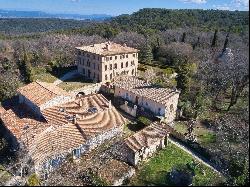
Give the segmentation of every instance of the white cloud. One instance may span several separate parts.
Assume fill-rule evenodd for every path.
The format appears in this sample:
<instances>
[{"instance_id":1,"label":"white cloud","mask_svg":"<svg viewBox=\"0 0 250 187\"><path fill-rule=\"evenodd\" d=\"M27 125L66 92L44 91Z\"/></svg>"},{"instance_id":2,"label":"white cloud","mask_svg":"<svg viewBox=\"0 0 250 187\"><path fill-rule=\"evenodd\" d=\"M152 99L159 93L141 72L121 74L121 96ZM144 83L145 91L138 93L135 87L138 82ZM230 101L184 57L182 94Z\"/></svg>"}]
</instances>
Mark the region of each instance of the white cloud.
<instances>
[{"instance_id":1,"label":"white cloud","mask_svg":"<svg viewBox=\"0 0 250 187\"><path fill-rule=\"evenodd\" d=\"M179 0L185 3L191 3L202 4L207 3L207 0Z\"/></svg>"},{"instance_id":2,"label":"white cloud","mask_svg":"<svg viewBox=\"0 0 250 187\"><path fill-rule=\"evenodd\" d=\"M80 0L69 0L74 3L76 2L80 2Z\"/></svg>"},{"instance_id":3,"label":"white cloud","mask_svg":"<svg viewBox=\"0 0 250 187\"><path fill-rule=\"evenodd\" d=\"M213 5L213 8L220 10L231 10L230 6L228 4L224 4L222 5Z\"/></svg>"},{"instance_id":4,"label":"white cloud","mask_svg":"<svg viewBox=\"0 0 250 187\"><path fill-rule=\"evenodd\" d=\"M249 0L231 0L231 2L229 3L219 4L215 4L212 6L216 9L223 10L232 10L230 11L239 10L248 10L249 8Z\"/></svg>"},{"instance_id":5,"label":"white cloud","mask_svg":"<svg viewBox=\"0 0 250 187\"><path fill-rule=\"evenodd\" d=\"M250 9L249 8L249 0L233 0L232 3L233 4L238 8Z\"/></svg>"}]
</instances>

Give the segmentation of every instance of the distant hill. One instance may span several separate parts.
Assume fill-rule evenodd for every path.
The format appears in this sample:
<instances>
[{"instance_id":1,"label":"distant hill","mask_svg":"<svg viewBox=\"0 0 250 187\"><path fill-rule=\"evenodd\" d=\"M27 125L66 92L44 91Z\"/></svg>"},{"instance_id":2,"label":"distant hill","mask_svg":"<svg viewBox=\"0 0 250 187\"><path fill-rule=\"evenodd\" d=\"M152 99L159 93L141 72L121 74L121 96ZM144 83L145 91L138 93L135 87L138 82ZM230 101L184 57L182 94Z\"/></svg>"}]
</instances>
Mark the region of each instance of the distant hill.
<instances>
[{"instance_id":1,"label":"distant hill","mask_svg":"<svg viewBox=\"0 0 250 187\"><path fill-rule=\"evenodd\" d=\"M80 28L84 28L93 24L93 21L81 20L64 19L50 18L0 18L0 33L9 34L23 34L34 33L52 31L63 30Z\"/></svg>"},{"instance_id":2,"label":"distant hill","mask_svg":"<svg viewBox=\"0 0 250 187\"><path fill-rule=\"evenodd\" d=\"M174 10L169 9L153 8L146 8L138 11L130 15L121 15L113 18L112 21L113 25L118 25L123 30L133 30L138 31L145 29L153 29L163 31L168 29L185 28L195 28L203 30L213 30L218 29L227 31L230 27L232 32L239 32L248 30L249 24L249 11L236 11L214 10L186 9Z\"/></svg>"},{"instance_id":3,"label":"distant hill","mask_svg":"<svg viewBox=\"0 0 250 187\"><path fill-rule=\"evenodd\" d=\"M112 17L112 16L104 14L95 14L89 15L71 14L62 14L64 13L58 14L53 14L40 11L24 11L8 10L4 10L0 9L0 18L54 18L67 19L86 20L94 20L99 21L107 19Z\"/></svg>"}]
</instances>

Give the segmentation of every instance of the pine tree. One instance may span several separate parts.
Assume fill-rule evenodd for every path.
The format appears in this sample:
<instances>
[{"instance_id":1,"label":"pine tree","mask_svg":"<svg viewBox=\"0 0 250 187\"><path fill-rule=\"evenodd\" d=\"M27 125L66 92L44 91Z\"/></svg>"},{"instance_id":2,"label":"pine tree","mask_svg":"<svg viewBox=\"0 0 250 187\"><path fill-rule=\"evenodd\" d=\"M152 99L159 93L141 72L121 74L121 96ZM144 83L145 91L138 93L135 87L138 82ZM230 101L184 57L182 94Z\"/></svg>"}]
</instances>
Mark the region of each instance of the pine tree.
<instances>
[{"instance_id":1,"label":"pine tree","mask_svg":"<svg viewBox=\"0 0 250 187\"><path fill-rule=\"evenodd\" d=\"M217 45L218 35L217 37L218 31L216 28L212 42L211 47L216 47Z\"/></svg>"}]
</instances>

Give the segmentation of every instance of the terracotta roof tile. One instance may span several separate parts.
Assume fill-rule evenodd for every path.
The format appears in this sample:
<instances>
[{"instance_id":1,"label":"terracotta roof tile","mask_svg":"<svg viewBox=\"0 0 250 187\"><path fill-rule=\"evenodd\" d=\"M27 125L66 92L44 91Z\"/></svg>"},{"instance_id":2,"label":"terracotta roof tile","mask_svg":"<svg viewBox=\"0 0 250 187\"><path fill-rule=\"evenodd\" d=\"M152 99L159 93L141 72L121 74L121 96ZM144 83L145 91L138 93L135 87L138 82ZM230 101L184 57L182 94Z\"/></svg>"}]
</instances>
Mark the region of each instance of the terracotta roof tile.
<instances>
[{"instance_id":1,"label":"terracotta roof tile","mask_svg":"<svg viewBox=\"0 0 250 187\"><path fill-rule=\"evenodd\" d=\"M27 98L32 102L38 106L40 106L50 100L57 96L62 95L68 95L68 93L64 90L51 83L48 83L37 81L29 84L18 89L19 94L20 93Z\"/></svg>"},{"instance_id":2,"label":"terracotta roof tile","mask_svg":"<svg viewBox=\"0 0 250 187\"><path fill-rule=\"evenodd\" d=\"M123 45L111 42L104 42L106 43L95 44L87 46L80 47L76 47L76 49L77 49L100 55L105 55L103 56L110 55L121 54L130 53L134 53L138 52L138 50L134 48L128 47L125 45Z\"/></svg>"},{"instance_id":3,"label":"terracotta roof tile","mask_svg":"<svg viewBox=\"0 0 250 187\"><path fill-rule=\"evenodd\" d=\"M120 79L116 79L114 83L114 86L120 88L130 91L130 92L140 96L142 96L149 99L161 104L166 105L168 101L168 98L171 97L177 93L179 93L179 91L177 90L155 86L152 84L143 80L133 76L123 76L125 77L120 77Z\"/></svg>"},{"instance_id":4,"label":"terracotta roof tile","mask_svg":"<svg viewBox=\"0 0 250 187\"><path fill-rule=\"evenodd\" d=\"M142 130L129 137L125 140L125 143L129 148L135 152L139 151L143 148L145 147L149 147L166 136L168 134L168 130L162 125L158 122L155 122L150 125L151 126L146 127Z\"/></svg>"}]
</instances>

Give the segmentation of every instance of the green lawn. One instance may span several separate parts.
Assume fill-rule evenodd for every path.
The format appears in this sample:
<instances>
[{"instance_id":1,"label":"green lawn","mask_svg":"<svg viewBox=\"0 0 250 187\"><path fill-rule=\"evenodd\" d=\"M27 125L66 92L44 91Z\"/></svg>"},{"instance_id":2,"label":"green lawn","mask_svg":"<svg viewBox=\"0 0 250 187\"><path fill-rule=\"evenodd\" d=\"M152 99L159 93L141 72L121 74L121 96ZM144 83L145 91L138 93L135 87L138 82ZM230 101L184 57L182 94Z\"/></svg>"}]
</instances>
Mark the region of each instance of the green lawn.
<instances>
[{"instance_id":1,"label":"green lawn","mask_svg":"<svg viewBox=\"0 0 250 187\"><path fill-rule=\"evenodd\" d=\"M34 72L33 79L34 81L38 80L44 82L52 83L57 80L57 77L53 76L51 73L47 72L45 68L41 68L37 67L39 68L33 68L33 74Z\"/></svg>"},{"instance_id":2,"label":"green lawn","mask_svg":"<svg viewBox=\"0 0 250 187\"><path fill-rule=\"evenodd\" d=\"M215 143L216 139L216 135L215 132L203 126L199 125L194 128L194 133L197 137L198 142L203 145L207 145L211 143ZM184 134L188 132L187 129L187 124L185 122L181 121L176 121L175 124L174 129L178 132L182 134Z\"/></svg>"},{"instance_id":3,"label":"green lawn","mask_svg":"<svg viewBox=\"0 0 250 187\"><path fill-rule=\"evenodd\" d=\"M169 180L167 178L167 173L171 171L175 166L182 164L192 163L193 159L191 155L188 154L179 148L172 144L169 144L166 148L160 151L152 158L146 163L143 163L139 168L136 175L130 181L129 185L139 186L143 186L148 185L146 186L159 185L164 185L166 186L171 185ZM205 186L218 185L222 183L223 179L219 175L209 168L195 160L195 175L192 182L193 186L200 186L198 185Z\"/></svg>"},{"instance_id":4,"label":"green lawn","mask_svg":"<svg viewBox=\"0 0 250 187\"><path fill-rule=\"evenodd\" d=\"M78 78L73 78L65 81L58 85L61 88L67 91L72 91L80 88L85 86L93 84L94 83L88 80L84 80L84 78L82 77L76 77Z\"/></svg>"}]
</instances>

